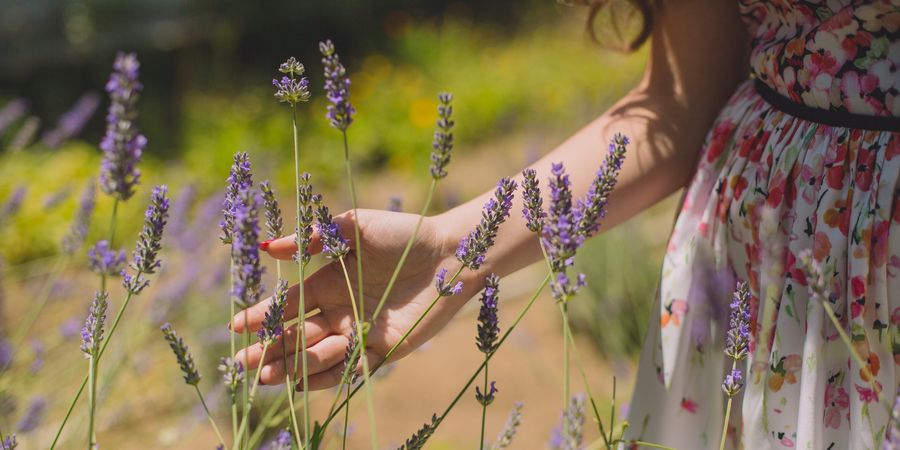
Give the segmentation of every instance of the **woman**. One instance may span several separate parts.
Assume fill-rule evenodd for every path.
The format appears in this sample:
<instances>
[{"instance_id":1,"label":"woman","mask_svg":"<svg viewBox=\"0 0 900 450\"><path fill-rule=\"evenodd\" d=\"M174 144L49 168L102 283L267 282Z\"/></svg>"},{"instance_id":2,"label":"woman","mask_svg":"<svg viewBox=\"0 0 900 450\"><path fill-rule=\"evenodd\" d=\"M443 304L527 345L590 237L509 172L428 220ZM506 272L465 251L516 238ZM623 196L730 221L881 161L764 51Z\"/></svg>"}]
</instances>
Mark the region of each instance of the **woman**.
<instances>
[{"instance_id":1,"label":"woman","mask_svg":"<svg viewBox=\"0 0 900 450\"><path fill-rule=\"evenodd\" d=\"M632 142L604 223L613 227L683 187L687 187L664 262L657 311L651 321L629 417L631 437L683 449L716 448L723 424L721 380L727 369L722 354L724 332L709 310L723 309L729 297L715 298L712 305L696 302L696 289L712 264L751 284L753 317L752 354L746 384L730 418L728 447L753 448L873 449L883 439L898 378L892 343L900 313L900 44L900 6L894 1L683 0L666 5L638 1L651 42L650 60L639 84L599 117L531 167L543 178L549 176L551 162L561 161L570 171L574 194L583 195L612 135L622 131ZM385 310L370 335L368 357L377 361L400 338L433 297L432 277L440 267L454 267L454 249L478 219L487 194L426 221ZM311 390L338 384L352 316L339 268L331 264L307 280L307 308L323 311L308 321ZM434 336L477 291L488 272L503 276L541 259L540 249L519 215L504 224L486 263L477 273L464 272L464 294L441 301L398 351L400 358ZM347 213L336 219L345 231L357 220L361 229L365 287L367 305L377 301L417 217L409 214L361 210L356 218ZM816 261L834 269L828 286L836 295L834 310L868 367L859 368L816 302L812 302L797 259L804 249L812 249ZM275 384L285 377L279 348L267 353L262 381ZM288 259L296 250L290 237L267 243L270 256ZM250 330L259 326L266 304L250 309ZM258 346L245 353L252 367L260 363ZM296 291L292 291L288 316L296 316ZM764 316L771 318L771 333L760 333ZM232 326L244 332L243 313L238 313ZM773 301L769 307L759 301L767 293Z\"/></svg>"}]
</instances>

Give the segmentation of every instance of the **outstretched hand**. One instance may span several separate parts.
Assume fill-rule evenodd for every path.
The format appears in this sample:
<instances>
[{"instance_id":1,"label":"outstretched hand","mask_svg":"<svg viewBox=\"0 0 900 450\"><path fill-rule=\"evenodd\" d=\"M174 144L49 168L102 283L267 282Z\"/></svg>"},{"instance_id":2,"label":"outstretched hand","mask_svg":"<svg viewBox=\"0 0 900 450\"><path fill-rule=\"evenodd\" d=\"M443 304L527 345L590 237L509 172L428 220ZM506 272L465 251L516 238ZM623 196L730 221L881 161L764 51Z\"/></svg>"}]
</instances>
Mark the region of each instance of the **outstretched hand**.
<instances>
[{"instance_id":1,"label":"outstretched hand","mask_svg":"<svg viewBox=\"0 0 900 450\"><path fill-rule=\"evenodd\" d=\"M456 243L447 238L433 219L425 217L407 259L380 313L368 334L366 353L370 368L382 361L387 353L401 338L437 296L434 280L435 274L443 267L454 273L460 264L454 257ZM306 313L318 309L319 313L306 319L308 382L310 391L336 386L341 379L354 316L344 272L340 262L335 259L306 278L304 292ZM348 277L356 295L356 251L362 251L365 317L369 320L384 291L418 219L418 215L375 210L358 210L361 245L353 242L354 216L350 211L333 218L353 250L344 258ZM262 346L258 342L239 352L235 357L251 369L263 365L259 380L265 384L283 383L287 374L293 374L296 343L297 326L287 327L283 335L287 368L281 343L269 347L262 362ZM403 357L435 335L481 286L463 279L464 285L461 294L441 299L428 315L391 356L391 360ZM235 315L230 325L237 333L254 332L260 328L271 297ZM297 250L293 235L270 242L267 253L274 258L291 261ZM295 285L289 289L285 315L286 322L298 317L299 286ZM321 243L317 231L312 237L310 252L314 254L321 252Z\"/></svg>"}]
</instances>

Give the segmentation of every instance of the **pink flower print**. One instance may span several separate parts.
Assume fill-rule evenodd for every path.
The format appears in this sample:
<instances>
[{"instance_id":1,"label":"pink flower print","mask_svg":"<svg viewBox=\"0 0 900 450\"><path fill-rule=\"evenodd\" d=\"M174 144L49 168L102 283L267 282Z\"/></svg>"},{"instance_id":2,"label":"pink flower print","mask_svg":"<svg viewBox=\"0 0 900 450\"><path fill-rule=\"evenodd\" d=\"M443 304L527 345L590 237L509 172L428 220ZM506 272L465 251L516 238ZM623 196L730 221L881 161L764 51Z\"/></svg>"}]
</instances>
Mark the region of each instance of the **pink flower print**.
<instances>
[{"instance_id":1,"label":"pink flower print","mask_svg":"<svg viewBox=\"0 0 900 450\"><path fill-rule=\"evenodd\" d=\"M694 415L697 411L698 404L695 402L685 397L681 402L681 408L686 411Z\"/></svg>"},{"instance_id":2,"label":"pink flower print","mask_svg":"<svg viewBox=\"0 0 900 450\"><path fill-rule=\"evenodd\" d=\"M779 442L784 446L790 448L794 448L795 444L793 440L789 437L785 436Z\"/></svg>"},{"instance_id":3,"label":"pink flower print","mask_svg":"<svg viewBox=\"0 0 900 450\"><path fill-rule=\"evenodd\" d=\"M802 368L802 360L801 355L796 354L786 356L784 363L785 376L785 381L789 384L793 384L797 383L796 375Z\"/></svg>"},{"instance_id":4,"label":"pink flower print","mask_svg":"<svg viewBox=\"0 0 900 450\"><path fill-rule=\"evenodd\" d=\"M900 307L895 307L891 314L891 321L892 325L896 326L900 326Z\"/></svg>"},{"instance_id":5,"label":"pink flower print","mask_svg":"<svg viewBox=\"0 0 900 450\"><path fill-rule=\"evenodd\" d=\"M843 411L849 408L849 396L845 389L834 384L830 383L826 386L825 397L825 407L824 418L825 426L830 428L837 429L840 427L842 415Z\"/></svg>"},{"instance_id":6,"label":"pink flower print","mask_svg":"<svg viewBox=\"0 0 900 450\"><path fill-rule=\"evenodd\" d=\"M817 185L819 181L819 177L823 170L824 166L824 160L821 154L817 154L812 159L809 164L803 164L799 176L803 186L801 196L804 201L807 205L814 205L816 201Z\"/></svg>"},{"instance_id":7,"label":"pink flower print","mask_svg":"<svg viewBox=\"0 0 900 450\"><path fill-rule=\"evenodd\" d=\"M858 385L854 385L859 395L859 400L865 403L871 403L877 401L877 395L870 387ZM876 381L876 388L880 392L882 389L882 384Z\"/></svg>"},{"instance_id":8,"label":"pink flower print","mask_svg":"<svg viewBox=\"0 0 900 450\"><path fill-rule=\"evenodd\" d=\"M884 107L874 96L868 95L876 85L877 79L873 76L865 75L861 79L857 73L851 71L842 75L840 84L843 100L843 105L849 110L859 114L872 115L880 115Z\"/></svg>"}]
</instances>

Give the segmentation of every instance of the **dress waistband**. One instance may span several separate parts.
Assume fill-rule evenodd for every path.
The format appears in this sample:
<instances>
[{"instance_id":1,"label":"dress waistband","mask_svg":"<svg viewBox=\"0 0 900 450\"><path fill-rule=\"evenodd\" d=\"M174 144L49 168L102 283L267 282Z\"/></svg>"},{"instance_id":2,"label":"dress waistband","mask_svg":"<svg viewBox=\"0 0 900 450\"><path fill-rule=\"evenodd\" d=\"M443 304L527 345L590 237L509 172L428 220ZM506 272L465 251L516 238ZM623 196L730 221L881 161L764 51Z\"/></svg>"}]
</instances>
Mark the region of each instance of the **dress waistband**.
<instances>
[{"instance_id":1,"label":"dress waistband","mask_svg":"<svg viewBox=\"0 0 900 450\"><path fill-rule=\"evenodd\" d=\"M896 132L900 131L900 117L878 116L871 116L839 111L826 110L812 107L793 101L777 92L757 78L753 81L756 92L770 105L776 109L798 118L813 122L830 126L860 129Z\"/></svg>"}]
</instances>

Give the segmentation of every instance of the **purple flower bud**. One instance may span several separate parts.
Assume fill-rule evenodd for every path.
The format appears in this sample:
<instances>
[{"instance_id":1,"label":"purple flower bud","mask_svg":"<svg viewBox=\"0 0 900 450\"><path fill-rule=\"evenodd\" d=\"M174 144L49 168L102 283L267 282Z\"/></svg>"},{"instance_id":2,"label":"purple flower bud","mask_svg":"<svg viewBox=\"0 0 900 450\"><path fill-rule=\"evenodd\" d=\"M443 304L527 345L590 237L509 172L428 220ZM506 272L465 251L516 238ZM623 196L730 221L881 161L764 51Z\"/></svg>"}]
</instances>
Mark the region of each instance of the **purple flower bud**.
<instances>
[{"instance_id":1,"label":"purple flower bud","mask_svg":"<svg viewBox=\"0 0 900 450\"><path fill-rule=\"evenodd\" d=\"M137 101L143 86L138 80L139 64L135 54L118 53L113 66L113 71L106 86L111 101L107 116L107 131L100 144L103 154L100 172L100 182L102 191L123 201L130 198L134 193L135 186L139 183L140 173L137 167L147 140L140 132L135 122L137 115Z\"/></svg>"},{"instance_id":2,"label":"purple flower bud","mask_svg":"<svg viewBox=\"0 0 900 450\"><path fill-rule=\"evenodd\" d=\"M92 215L95 207L96 191L93 178L91 179L85 187L80 200L79 207L73 219L68 233L62 242L63 251L68 254L72 254L81 247L87 234L90 221Z\"/></svg>"},{"instance_id":3,"label":"purple flower bud","mask_svg":"<svg viewBox=\"0 0 900 450\"><path fill-rule=\"evenodd\" d=\"M92 247L87 252L89 267L91 271L101 275L114 276L120 274L127 261L125 249L120 249L118 252L109 248L109 243L105 240L100 240Z\"/></svg>"},{"instance_id":4,"label":"purple flower bud","mask_svg":"<svg viewBox=\"0 0 900 450\"><path fill-rule=\"evenodd\" d=\"M431 155L431 165L430 170L431 174L434 179L440 179L446 177L447 173L445 169L450 161L451 151L453 147L453 135L452 130L455 123L452 118L452 113L453 109L451 103L453 96L449 93L441 93L438 97L440 103L438 107L438 112L437 129L434 134L433 147Z\"/></svg>"},{"instance_id":5,"label":"purple flower bud","mask_svg":"<svg viewBox=\"0 0 900 450\"><path fill-rule=\"evenodd\" d=\"M25 413L16 426L17 430L22 433L27 433L35 430L40 424L46 412L47 401L45 397L39 396L34 398L30 401Z\"/></svg>"},{"instance_id":6,"label":"purple flower bud","mask_svg":"<svg viewBox=\"0 0 900 450\"><path fill-rule=\"evenodd\" d=\"M494 198L489 199L484 206L480 223L469 235L461 240L456 252L456 257L464 266L472 270L477 270L484 262L487 250L493 245L500 225L508 218L512 204L516 183L509 178L504 178L499 181L494 193Z\"/></svg>"},{"instance_id":7,"label":"purple flower bud","mask_svg":"<svg viewBox=\"0 0 900 450\"><path fill-rule=\"evenodd\" d=\"M244 190L239 194L233 210L234 228L232 232L233 239L232 246L232 273L234 282L232 294L241 308L247 308L257 303L263 291L261 280L264 270L260 265L259 251L258 200L256 193L251 190Z\"/></svg>"},{"instance_id":8,"label":"purple flower bud","mask_svg":"<svg viewBox=\"0 0 900 450\"><path fill-rule=\"evenodd\" d=\"M345 352L343 371L344 375L342 382L344 384L351 385L355 383L358 377L357 366L360 360L361 356L356 349L360 342L357 332L356 323L351 323L350 332L348 339L348 343ZM357 355L353 355L355 351Z\"/></svg>"},{"instance_id":9,"label":"purple flower bud","mask_svg":"<svg viewBox=\"0 0 900 450\"><path fill-rule=\"evenodd\" d=\"M155 186L151 195L151 199L145 214L144 224L135 249L132 255L131 268L142 274L153 274L161 264L158 258L158 254L161 249L161 241L167 221L170 201L167 196L167 189L165 185Z\"/></svg>"},{"instance_id":10,"label":"purple flower bud","mask_svg":"<svg viewBox=\"0 0 900 450\"><path fill-rule=\"evenodd\" d=\"M522 173L524 178L523 181L523 198L524 204L523 211L523 216L526 220L528 229L533 232L540 233L543 227L543 222L546 215L543 209L543 201L536 176L536 171L533 169L525 169Z\"/></svg>"},{"instance_id":11,"label":"purple flower bud","mask_svg":"<svg viewBox=\"0 0 900 450\"><path fill-rule=\"evenodd\" d=\"M171 324L167 323L160 328L171 349L175 355L182 372L184 380L187 384L196 386L199 382L201 377L195 365L192 355L188 349L182 338L178 337Z\"/></svg>"},{"instance_id":12,"label":"purple flower bud","mask_svg":"<svg viewBox=\"0 0 900 450\"><path fill-rule=\"evenodd\" d=\"M82 343L80 347L86 358L97 357L99 352L100 345L103 340L104 328L108 303L108 294L105 292L97 292L93 299L81 333Z\"/></svg>"},{"instance_id":13,"label":"purple flower bud","mask_svg":"<svg viewBox=\"0 0 900 450\"><path fill-rule=\"evenodd\" d=\"M46 347L41 341L37 340L32 340L30 344L32 351L34 357L32 363L30 370L30 374L35 374L43 367L44 361L44 356L46 352Z\"/></svg>"},{"instance_id":14,"label":"purple flower bud","mask_svg":"<svg viewBox=\"0 0 900 450\"><path fill-rule=\"evenodd\" d=\"M6 222L16 214L20 210L28 190L24 185L16 188L4 204L0 205L0 225Z\"/></svg>"},{"instance_id":15,"label":"purple flower bud","mask_svg":"<svg viewBox=\"0 0 900 450\"><path fill-rule=\"evenodd\" d=\"M581 448L583 437L583 433L585 405L585 398L583 394L572 395L569 405L563 413L562 422L567 426L561 426L554 431L554 437L549 444L550 448L556 450L576 450ZM565 429L565 433L561 432Z\"/></svg>"},{"instance_id":16,"label":"purple flower bud","mask_svg":"<svg viewBox=\"0 0 900 450\"><path fill-rule=\"evenodd\" d=\"M220 359L220 363L218 369L223 375L224 383L232 396L237 392L238 388L244 380L244 369L242 363L239 361L224 357Z\"/></svg>"},{"instance_id":17,"label":"purple flower bud","mask_svg":"<svg viewBox=\"0 0 900 450\"><path fill-rule=\"evenodd\" d=\"M419 450L423 449L428 440L433 434L440 423L440 420L435 413L433 414L430 422L424 424L419 430L406 440L404 444L399 447L398 450Z\"/></svg>"},{"instance_id":18,"label":"purple flower bud","mask_svg":"<svg viewBox=\"0 0 900 450\"><path fill-rule=\"evenodd\" d=\"M46 132L42 137L43 143L50 148L57 148L69 138L78 134L87 122L94 114L100 102L99 96L96 93L90 92L81 96L70 109L60 116L54 129Z\"/></svg>"},{"instance_id":19,"label":"purple flower bud","mask_svg":"<svg viewBox=\"0 0 900 450\"><path fill-rule=\"evenodd\" d=\"M457 295L461 292L463 285L462 281L458 281L451 287L446 281L447 269L441 268L435 278L435 286L440 296L446 296Z\"/></svg>"},{"instance_id":20,"label":"purple flower bud","mask_svg":"<svg viewBox=\"0 0 900 450\"><path fill-rule=\"evenodd\" d=\"M309 81L305 76L298 79L288 76L283 76L280 80L276 78L272 80L273 85L276 89L275 98L280 102L289 104L293 106L301 102L307 102L310 98L310 93L308 89ZM302 74L302 64L300 73Z\"/></svg>"},{"instance_id":21,"label":"purple flower bud","mask_svg":"<svg viewBox=\"0 0 900 450\"><path fill-rule=\"evenodd\" d=\"M268 310L265 314L261 329L257 333L260 340L270 344L283 334L284 316L284 311L287 299L288 283L284 280L279 279L276 284L276 289Z\"/></svg>"},{"instance_id":22,"label":"purple flower bud","mask_svg":"<svg viewBox=\"0 0 900 450\"><path fill-rule=\"evenodd\" d=\"M509 448L521 422L521 411L523 407L522 403L519 402L515 403L514 408L510 413L502 431L491 448L491 450L503 450Z\"/></svg>"},{"instance_id":23,"label":"purple flower bud","mask_svg":"<svg viewBox=\"0 0 900 450\"><path fill-rule=\"evenodd\" d=\"M477 335L476 340L478 349L485 354L490 354L496 350L496 344L499 333L498 304L499 284L499 277L491 273L485 280L485 287L482 292L480 300L481 304L478 317Z\"/></svg>"},{"instance_id":24,"label":"purple flower bud","mask_svg":"<svg viewBox=\"0 0 900 450\"><path fill-rule=\"evenodd\" d=\"M734 396L742 389L743 385L743 380L742 373L739 368L735 368L728 374L727 374L722 385L723 390L729 398Z\"/></svg>"},{"instance_id":25,"label":"purple flower bud","mask_svg":"<svg viewBox=\"0 0 900 450\"><path fill-rule=\"evenodd\" d=\"M0 450L12 450L16 449L18 445L16 438L16 433L12 433L12 434L4 438L0 443Z\"/></svg>"},{"instance_id":26,"label":"purple flower bud","mask_svg":"<svg viewBox=\"0 0 900 450\"><path fill-rule=\"evenodd\" d=\"M223 219L219 224L223 234L219 237L224 244L232 244L232 233L234 226L234 208L237 203L240 192L251 188L253 184L251 164L249 159L249 155L245 152L237 152L233 158L233 162L227 182L225 197L222 208L223 212Z\"/></svg>"},{"instance_id":27,"label":"purple flower bud","mask_svg":"<svg viewBox=\"0 0 900 450\"><path fill-rule=\"evenodd\" d=\"M323 59L326 97L331 104L328 106L326 115L332 127L345 132L353 121L353 116L356 112L349 100L351 80L346 76L346 71L335 51L334 44L329 40L319 43L319 49Z\"/></svg>"},{"instance_id":28,"label":"purple flower bud","mask_svg":"<svg viewBox=\"0 0 900 450\"><path fill-rule=\"evenodd\" d=\"M274 192L271 187L269 181L260 182L260 188L264 206L267 230L267 238L271 240L283 236L283 222L279 205Z\"/></svg>"},{"instance_id":29,"label":"purple flower bud","mask_svg":"<svg viewBox=\"0 0 900 450\"><path fill-rule=\"evenodd\" d=\"M487 393L483 393L477 385L475 389L476 393L476 398L477 402L486 407L492 403L495 399L495 395L498 391L495 385L496 383L495 381L491 381L489 385L489 389Z\"/></svg>"},{"instance_id":30,"label":"purple flower bud","mask_svg":"<svg viewBox=\"0 0 900 450\"><path fill-rule=\"evenodd\" d=\"M289 76L294 77L301 76L305 71L303 64L298 61L295 57L291 56L283 63L279 65L278 71Z\"/></svg>"},{"instance_id":31,"label":"purple flower bud","mask_svg":"<svg viewBox=\"0 0 900 450\"><path fill-rule=\"evenodd\" d=\"M298 186L298 198L299 208L298 215L299 229L295 229L295 242L298 248L298 252L294 255L293 260L306 265L310 260L311 256L309 252L309 247L313 230L315 206L315 197L312 193L312 187L310 183L310 174L305 172L300 175Z\"/></svg>"},{"instance_id":32,"label":"purple flower bud","mask_svg":"<svg viewBox=\"0 0 900 450\"><path fill-rule=\"evenodd\" d=\"M575 254L584 241L584 237L577 232L577 225L580 220L580 212L573 207L569 178L561 162L552 166L552 176L549 183L551 199L549 210L542 231L542 243L549 259L551 268L554 273L560 273L573 264Z\"/></svg>"},{"instance_id":33,"label":"purple flower bud","mask_svg":"<svg viewBox=\"0 0 900 450\"><path fill-rule=\"evenodd\" d=\"M284 429L283 429L278 432L275 439L266 446L265 445L265 450L292 450L292 438L290 432Z\"/></svg>"},{"instance_id":34,"label":"purple flower bud","mask_svg":"<svg viewBox=\"0 0 900 450\"><path fill-rule=\"evenodd\" d=\"M729 321L729 327L726 337L726 341L725 354L737 361L744 359L748 354L748 346L750 338L750 296L749 287L746 282L740 282L734 294L731 304L731 313Z\"/></svg>"},{"instance_id":35,"label":"purple flower bud","mask_svg":"<svg viewBox=\"0 0 900 450\"><path fill-rule=\"evenodd\" d=\"M343 257L349 253L349 249L348 242L341 234L339 226L334 222L328 208L321 201L321 197L317 196L314 200L317 205L316 211L317 221L317 227L320 234L323 247L323 253L329 258L334 259L338 259Z\"/></svg>"},{"instance_id":36,"label":"purple flower bud","mask_svg":"<svg viewBox=\"0 0 900 450\"><path fill-rule=\"evenodd\" d=\"M584 199L579 200L577 205L579 219L578 232L582 237L589 237L599 230L599 221L605 216L606 206L610 195L617 182L617 177L622 165L629 140L624 135L616 133L609 145L609 151L601 167L598 171Z\"/></svg>"}]
</instances>

